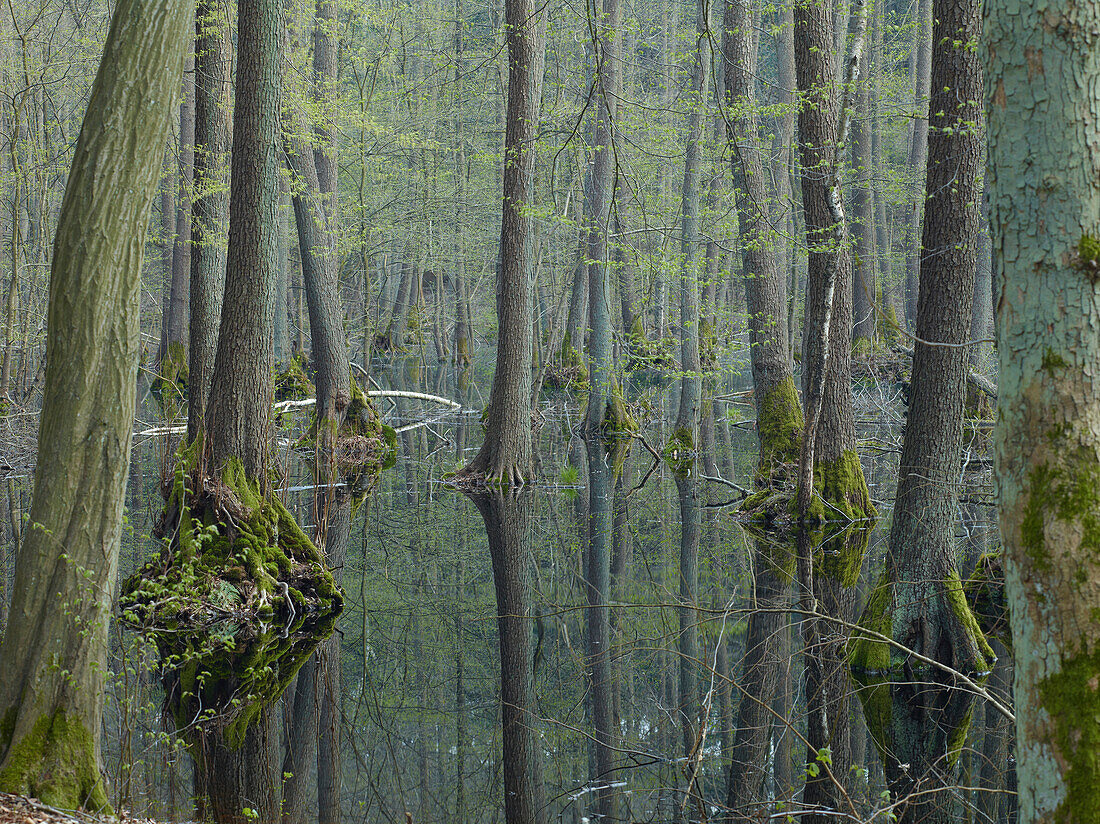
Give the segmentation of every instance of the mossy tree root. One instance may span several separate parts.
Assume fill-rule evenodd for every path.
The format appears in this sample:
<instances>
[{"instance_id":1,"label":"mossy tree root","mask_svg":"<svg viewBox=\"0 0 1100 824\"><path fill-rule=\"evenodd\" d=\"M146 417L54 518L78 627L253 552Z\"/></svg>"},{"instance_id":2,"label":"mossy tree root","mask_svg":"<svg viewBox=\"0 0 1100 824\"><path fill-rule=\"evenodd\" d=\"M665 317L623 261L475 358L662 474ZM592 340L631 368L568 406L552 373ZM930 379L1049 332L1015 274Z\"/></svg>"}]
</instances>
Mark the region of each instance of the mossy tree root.
<instances>
[{"instance_id":1,"label":"mossy tree root","mask_svg":"<svg viewBox=\"0 0 1100 824\"><path fill-rule=\"evenodd\" d=\"M40 716L20 735L17 708L11 707L0 724L0 753L6 753L0 766L0 791L37 798L47 804L62 809L83 809L93 812L111 814L111 809L96 758L95 738L77 719L72 719L61 709Z\"/></svg>"}]
</instances>

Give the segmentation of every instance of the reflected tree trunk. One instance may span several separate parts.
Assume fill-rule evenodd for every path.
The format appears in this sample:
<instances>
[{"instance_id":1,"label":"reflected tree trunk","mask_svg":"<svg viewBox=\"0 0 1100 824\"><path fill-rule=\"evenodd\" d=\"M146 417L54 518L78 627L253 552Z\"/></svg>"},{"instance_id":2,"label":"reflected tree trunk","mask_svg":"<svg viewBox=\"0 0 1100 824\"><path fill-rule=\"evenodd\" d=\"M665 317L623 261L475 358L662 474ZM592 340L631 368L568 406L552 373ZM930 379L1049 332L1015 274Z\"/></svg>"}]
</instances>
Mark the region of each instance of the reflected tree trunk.
<instances>
[{"instance_id":1,"label":"reflected tree trunk","mask_svg":"<svg viewBox=\"0 0 1100 824\"><path fill-rule=\"evenodd\" d=\"M497 602L497 619L500 651L505 817L507 824L543 824L545 818L538 750L538 734L533 679L533 622L530 572L534 562L531 541L532 496L530 492L497 491L467 493L483 517L488 536Z\"/></svg>"},{"instance_id":2,"label":"reflected tree trunk","mask_svg":"<svg viewBox=\"0 0 1100 824\"><path fill-rule=\"evenodd\" d=\"M753 540L753 563L752 600L746 628L743 670L734 687L738 700L726 797L727 822L747 822L759 820L766 799L765 782L768 770L770 733L772 725L770 706L779 687L780 676L785 672L779 656L782 648L782 636L789 624L788 608L794 561L794 548L788 544L761 537Z\"/></svg>"}]
</instances>

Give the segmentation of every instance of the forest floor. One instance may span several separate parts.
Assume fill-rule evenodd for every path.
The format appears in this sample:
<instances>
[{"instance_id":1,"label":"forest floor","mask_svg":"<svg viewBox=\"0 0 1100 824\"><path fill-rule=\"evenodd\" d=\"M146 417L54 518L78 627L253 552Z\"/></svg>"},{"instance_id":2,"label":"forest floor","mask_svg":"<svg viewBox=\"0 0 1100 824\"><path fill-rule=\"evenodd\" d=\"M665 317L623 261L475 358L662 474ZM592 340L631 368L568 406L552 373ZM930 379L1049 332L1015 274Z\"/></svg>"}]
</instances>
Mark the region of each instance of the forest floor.
<instances>
[{"instance_id":1,"label":"forest floor","mask_svg":"<svg viewBox=\"0 0 1100 824\"><path fill-rule=\"evenodd\" d=\"M157 824L154 820L132 817L125 813L118 817L93 815L76 811L63 811L44 804L36 799L4 793L0 793L0 824Z\"/></svg>"}]
</instances>

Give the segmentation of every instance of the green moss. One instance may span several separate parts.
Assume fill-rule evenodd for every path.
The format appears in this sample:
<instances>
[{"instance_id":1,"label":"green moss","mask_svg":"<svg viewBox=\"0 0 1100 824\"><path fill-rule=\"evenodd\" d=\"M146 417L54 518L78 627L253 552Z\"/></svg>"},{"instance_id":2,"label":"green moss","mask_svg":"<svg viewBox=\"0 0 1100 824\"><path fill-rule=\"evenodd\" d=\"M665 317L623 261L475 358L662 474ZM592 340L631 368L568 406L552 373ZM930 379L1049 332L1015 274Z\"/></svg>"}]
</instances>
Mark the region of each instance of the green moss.
<instances>
[{"instance_id":1,"label":"green moss","mask_svg":"<svg viewBox=\"0 0 1100 824\"><path fill-rule=\"evenodd\" d=\"M309 378L306 371L306 358L304 353L299 352L281 366L276 368L275 377L275 401L307 399L314 397L316 393L315 387Z\"/></svg>"},{"instance_id":2,"label":"green moss","mask_svg":"<svg viewBox=\"0 0 1100 824\"><path fill-rule=\"evenodd\" d=\"M889 679L877 674L854 672L855 691L862 706L867 727L877 752L884 762L895 757L893 742L893 704L892 685Z\"/></svg>"},{"instance_id":3,"label":"green moss","mask_svg":"<svg viewBox=\"0 0 1100 824\"><path fill-rule=\"evenodd\" d=\"M968 636L974 640L980 654L984 660L977 662L979 672L987 672L992 666L997 657L988 643L966 598L964 588L957 571L952 568L944 582L944 597L950 609L963 626Z\"/></svg>"},{"instance_id":4,"label":"green moss","mask_svg":"<svg viewBox=\"0 0 1100 824\"><path fill-rule=\"evenodd\" d=\"M1049 715L1054 756L1062 767L1066 793L1050 821L1057 822L1100 821L1100 726L1096 722L1100 712L1100 650L1063 658L1061 670L1039 682L1037 690L1043 710Z\"/></svg>"},{"instance_id":5,"label":"green moss","mask_svg":"<svg viewBox=\"0 0 1100 824\"><path fill-rule=\"evenodd\" d=\"M30 732L17 741L12 742L17 711L13 705L7 712L0 727L0 752L8 750L0 776L0 790L37 798L49 805L63 809L81 809L110 813L111 809L96 759L93 735L80 720L58 708L52 715L43 714L33 725Z\"/></svg>"},{"instance_id":6,"label":"green moss","mask_svg":"<svg viewBox=\"0 0 1100 824\"><path fill-rule=\"evenodd\" d=\"M766 480L777 466L798 461L804 418L793 377L787 376L763 396L758 411L757 430L760 444L761 472Z\"/></svg>"},{"instance_id":7,"label":"green moss","mask_svg":"<svg viewBox=\"0 0 1100 824\"><path fill-rule=\"evenodd\" d=\"M877 676L889 673L891 669L891 654L889 645L877 637L871 637L854 631L846 646L848 664L853 673ZM858 622L860 627L880 636L892 639L893 586L884 570L881 575L864 608Z\"/></svg>"},{"instance_id":8,"label":"green moss","mask_svg":"<svg viewBox=\"0 0 1100 824\"><path fill-rule=\"evenodd\" d=\"M852 350L853 357L866 357L871 355L874 351L873 341L869 338L865 337L861 337L853 339Z\"/></svg>"},{"instance_id":9,"label":"green moss","mask_svg":"<svg viewBox=\"0 0 1100 824\"><path fill-rule=\"evenodd\" d=\"M1044 351L1042 362L1042 370L1049 372L1068 367L1067 363L1061 354L1048 347Z\"/></svg>"},{"instance_id":10,"label":"green moss","mask_svg":"<svg viewBox=\"0 0 1100 824\"><path fill-rule=\"evenodd\" d=\"M1079 262L1082 267L1089 267L1095 270L1100 262L1100 239L1086 233L1081 236L1079 241L1077 250Z\"/></svg>"},{"instance_id":11,"label":"green moss","mask_svg":"<svg viewBox=\"0 0 1100 824\"><path fill-rule=\"evenodd\" d=\"M663 457L674 473L683 476L689 474L694 464L695 454L695 445L693 435L690 429L686 427L678 427L673 432L663 450Z\"/></svg>"},{"instance_id":12,"label":"green moss","mask_svg":"<svg viewBox=\"0 0 1100 824\"><path fill-rule=\"evenodd\" d=\"M342 608L343 598L331 573L325 567L320 553L279 500L262 492L258 482L247 477L239 460L230 459L217 480L199 476L196 459L197 444L180 452L167 508L159 531L172 539L159 556L152 559L124 583L121 607L124 620L150 627L174 627L225 618L225 611L216 609L218 590L228 584L241 596L234 612L239 620L246 621L302 610L321 614Z\"/></svg>"},{"instance_id":13,"label":"green moss","mask_svg":"<svg viewBox=\"0 0 1100 824\"><path fill-rule=\"evenodd\" d=\"M617 381L613 381L610 395L601 424L602 432L605 440L610 441L629 439L638 431L638 425L628 409L620 387Z\"/></svg>"},{"instance_id":14,"label":"green moss","mask_svg":"<svg viewBox=\"0 0 1100 824\"><path fill-rule=\"evenodd\" d=\"M1029 493L1021 522L1021 540L1024 553L1038 572L1050 571L1051 562L1046 543L1046 525L1049 518L1078 525L1081 531L1081 549L1094 554L1100 552L1100 463L1092 449L1082 445L1066 445L1056 451L1060 462L1056 465L1046 463L1035 466L1029 475ZM1064 440L1067 434L1060 430L1054 440Z\"/></svg>"},{"instance_id":15,"label":"green moss","mask_svg":"<svg viewBox=\"0 0 1100 824\"><path fill-rule=\"evenodd\" d=\"M856 521L874 517L877 511L871 502L869 492L858 455L854 450L845 450L836 461L816 462L814 472L814 493L806 518L807 523L820 523L830 521Z\"/></svg>"},{"instance_id":16,"label":"green moss","mask_svg":"<svg viewBox=\"0 0 1100 824\"><path fill-rule=\"evenodd\" d=\"M984 635L997 638L1008 648L1012 648L1011 630L1009 625L1008 610L1004 590L1004 575L1002 558L999 552L990 552L980 556L972 573L964 584L964 592L968 603Z\"/></svg>"},{"instance_id":17,"label":"green moss","mask_svg":"<svg viewBox=\"0 0 1100 824\"><path fill-rule=\"evenodd\" d=\"M834 524L828 524L820 534L813 536L812 541L814 556L815 574L837 582L845 589L852 589L857 585L870 539L870 528L853 525L839 528Z\"/></svg>"}]
</instances>

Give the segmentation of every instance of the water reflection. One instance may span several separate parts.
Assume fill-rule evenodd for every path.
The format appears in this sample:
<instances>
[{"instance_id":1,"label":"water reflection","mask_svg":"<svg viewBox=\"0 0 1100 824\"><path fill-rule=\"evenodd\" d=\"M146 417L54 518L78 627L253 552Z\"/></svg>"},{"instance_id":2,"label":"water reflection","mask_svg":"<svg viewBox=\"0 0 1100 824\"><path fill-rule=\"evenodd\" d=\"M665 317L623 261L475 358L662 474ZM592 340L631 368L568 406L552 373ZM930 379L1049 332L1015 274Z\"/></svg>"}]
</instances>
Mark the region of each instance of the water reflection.
<instances>
[{"instance_id":1,"label":"water reflection","mask_svg":"<svg viewBox=\"0 0 1100 824\"><path fill-rule=\"evenodd\" d=\"M439 482L479 446L478 415L492 371L486 362L458 374L446 366L410 368L404 361L371 370L380 386L452 397L474 412L441 416L439 409L408 398L380 401L387 422L401 429L398 465L383 474L363 505L347 497L316 502L314 489L283 493L300 524L321 530L330 564L342 575L347 606L321 654L309 651L283 698L254 724L255 775L276 778L257 783L227 761L218 768L238 788L218 815L274 803L288 821L437 822L500 823L510 814L580 824L581 818L639 822L795 819L883 821L901 794L913 788L945 794L954 820L1009 822L1012 808L1011 727L983 698L972 699L969 727L950 726L967 715L949 682L859 687L848 677L843 644L883 568L883 530L813 537L813 625L800 599L792 540L745 532L731 514L740 494L712 477L751 488L756 448L751 406L732 403L731 387L717 387L712 435L704 414L695 471L678 478L674 468L644 447L665 444L673 415L663 390L630 389L627 397L651 410L639 442L620 460L572 435L578 422L578 400L564 393L544 401L537 436L542 489L516 497L492 493L474 506ZM187 752L170 746L175 724L157 718L164 692L127 659L127 642L120 642L112 666L140 677L113 679L105 754L115 793L136 810L190 818L192 770ZM123 568L129 574L151 551L151 517L160 511L164 447L147 439L136 447ZM890 501L899 430L864 405L863 447L875 499ZM976 506L958 523L964 540L957 563L968 574L980 551L997 549L988 508ZM284 445L282 490L312 485L310 465ZM19 529L19 488L0 498L3 538ZM1011 677L1009 648L998 648L999 661L986 686L1003 696ZM292 444L308 420L287 416L280 440ZM870 742L864 721L864 692L886 697L870 701L876 738ZM498 593L498 565L512 563L512 583ZM925 744L926 753L906 750L905 739ZM344 556L336 554L339 532L347 532ZM959 752L953 764L947 762L948 743ZM508 810L522 800L528 812Z\"/></svg>"}]
</instances>

